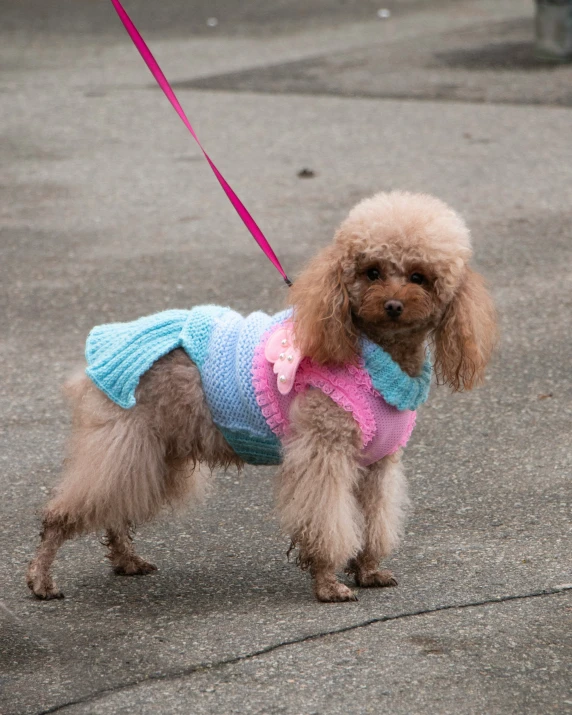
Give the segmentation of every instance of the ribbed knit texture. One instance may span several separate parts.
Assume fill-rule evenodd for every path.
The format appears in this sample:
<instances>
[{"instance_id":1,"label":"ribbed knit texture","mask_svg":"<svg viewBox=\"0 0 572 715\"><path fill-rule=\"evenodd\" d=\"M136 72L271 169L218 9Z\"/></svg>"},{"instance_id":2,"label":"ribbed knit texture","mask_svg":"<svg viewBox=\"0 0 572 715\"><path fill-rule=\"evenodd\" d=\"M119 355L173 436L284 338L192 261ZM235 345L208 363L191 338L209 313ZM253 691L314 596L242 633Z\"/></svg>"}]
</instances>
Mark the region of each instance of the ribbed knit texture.
<instances>
[{"instance_id":1,"label":"ribbed knit texture","mask_svg":"<svg viewBox=\"0 0 572 715\"><path fill-rule=\"evenodd\" d=\"M171 310L145 317L132 322L108 324L96 327L89 334L86 345L87 375L111 400L127 410L136 404L135 392L141 376L159 359L176 348L183 348L199 369L205 395L215 423L221 430L232 448L247 462L253 464L279 464L281 459L280 441L268 426L258 406L252 383L251 367L255 350L265 332L275 324L286 319L290 313L285 311L272 317L258 311L245 318L228 308L206 305L187 310Z\"/></svg>"},{"instance_id":2,"label":"ribbed knit texture","mask_svg":"<svg viewBox=\"0 0 572 715\"><path fill-rule=\"evenodd\" d=\"M380 393L389 404L394 406L399 410L415 410L428 399L431 380L432 366L429 354L427 356L423 366L421 375L417 377L411 377L393 360L391 356L370 340L362 337L361 344L362 356L366 370L370 374L374 388Z\"/></svg>"},{"instance_id":3,"label":"ribbed knit texture","mask_svg":"<svg viewBox=\"0 0 572 715\"><path fill-rule=\"evenodd\" d=\"M242 459L250 464L279 464L281 460L281 449L279 440L267 424L257 402L252 380L252 365L255 351L263 336L272 326L283 321L289 316L289 312L283 312L271 317L258 311L245 317L228 309L214 326L209 340L208 357L200 371L206 398L215 423L220 428L229 444Z\"/></svg>"},{"instance_id":4,"label":"ribbed knit texture","mask_svg":"<svg viewBox=\"0 0 572 715\"><path fill-rule=\"evenodd\" d=\"M124 408L131 408L136 404L135 391L141 376L160 358L179 347L183 347L200 369L206 358L210 336L215 324L229 309L216 306L203 306L190 310L169 310L126 323L116 323L97 326L89 334L86 345L87 374L99 388L113 401Z\"/></svg>"},{"instance_id":5,"label":"ribbed knit texture","mask_svg":"<svg viewBox=\"0 0 572 715\"><path fill-rule=\"evenodd\" d=\"M255 351L274 326L284 323L291 315L291 310L272 316L257 312L244 317L228 308L206 305L187 310L170 310L127 323L117 323L98 326L91 331L86 344L87 374L108 397L126 410L136 404L135 392L140 378L158 359L177 348L183 348L199 369L207 402L215 422L230 445L243 460L251 464L279 464L281 460L281 443L267 423L254 389L252 369ZM415 410L428 396L432 366L427 359L421 377L411 378L379 347L364 338L361 343L364 365L371 378L374 387L388 402L399 410Z\"/></svg>"}]
</instances>

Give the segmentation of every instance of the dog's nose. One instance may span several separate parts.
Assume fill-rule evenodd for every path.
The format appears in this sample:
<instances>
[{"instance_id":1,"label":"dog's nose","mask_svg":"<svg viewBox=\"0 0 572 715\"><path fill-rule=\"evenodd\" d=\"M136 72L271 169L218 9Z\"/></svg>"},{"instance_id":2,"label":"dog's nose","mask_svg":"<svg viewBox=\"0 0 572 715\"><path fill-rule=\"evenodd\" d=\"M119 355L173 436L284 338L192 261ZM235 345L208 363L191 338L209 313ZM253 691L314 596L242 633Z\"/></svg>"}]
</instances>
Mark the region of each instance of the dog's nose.
<instances>
[{"instance_id":1,"label":"dog's nose","mask_svg":"<svg viewBox=\"0 0 572 715\"><path fill-rule=\"evenodd\" d=\"M389 300L384 304L384 308L386 312L391 318L396 319L400 316L403 311L404 307L402 302L397 300Z\"/></svg>"}]
</instances>

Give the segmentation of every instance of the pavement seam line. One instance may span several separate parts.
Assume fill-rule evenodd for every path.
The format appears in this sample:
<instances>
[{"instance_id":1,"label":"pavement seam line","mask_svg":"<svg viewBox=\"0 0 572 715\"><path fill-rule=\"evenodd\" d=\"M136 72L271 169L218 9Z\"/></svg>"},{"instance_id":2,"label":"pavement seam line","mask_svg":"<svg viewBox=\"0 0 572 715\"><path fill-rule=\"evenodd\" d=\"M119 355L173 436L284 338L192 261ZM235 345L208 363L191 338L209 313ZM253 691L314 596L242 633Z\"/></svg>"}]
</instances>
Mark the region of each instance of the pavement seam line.
<instances>
[{"instance_id":1,"label":"pavement seam line","mask_svg":"<svg viewBox=\"0 0 572 715\"><path fill-rule=\"evenodd\" d=\"M194 674L224 667L266 655L281 648L321 639L328 636L341 634L368 627L372 625L452 610L460 610L513 601L561 594L572 590L572 583L525 594L507 595L466 603L442 605L433 607L428 609L404 612L392 615L376 617L359 623L295 638L270 645L253 652L209 663L202 663L176 671L147 676L143 678L101 690L90 695L37 712L36 715L47 715L58 712L70 707L96 701L110 694L137 687L152 682L174 680L190 676Z\"/></svg>"}]
</instances>

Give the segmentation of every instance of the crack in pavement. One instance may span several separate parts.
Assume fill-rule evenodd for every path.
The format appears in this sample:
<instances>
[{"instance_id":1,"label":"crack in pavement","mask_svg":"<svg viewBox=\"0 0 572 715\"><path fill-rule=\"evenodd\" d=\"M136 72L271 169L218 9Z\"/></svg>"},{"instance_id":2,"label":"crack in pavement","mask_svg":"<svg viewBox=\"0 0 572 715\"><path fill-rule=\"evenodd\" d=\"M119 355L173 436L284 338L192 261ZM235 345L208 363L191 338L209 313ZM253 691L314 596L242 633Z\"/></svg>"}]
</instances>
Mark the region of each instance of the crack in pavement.
<instances>
[{"instance_id":1,"label":"crack in pavement","mask_svg":"<svg viewBox=\"0 0 572 715\"><path fill-rule=\"evenodd\" d=\"M66 708L99 700L110 694L134 688L150 682L174 680L192 675L196 673L225 667L265 655L281 648L306 642L318 640L327 636L341 634L368 627L375 624L388 622L446 611L478 607L500 603L561 594L572 589L572 583L567 583L550 588L525 594L507 595L466 603L442 605L426 609L399 613L392 615L376 617L359 623L295 638L270 645L253 652L209 663L202 663L180 670L152 675L104 689L73 701L68 702L40 711L35 715L46 715L64 710Z\"/></svg>"}]
</instances>

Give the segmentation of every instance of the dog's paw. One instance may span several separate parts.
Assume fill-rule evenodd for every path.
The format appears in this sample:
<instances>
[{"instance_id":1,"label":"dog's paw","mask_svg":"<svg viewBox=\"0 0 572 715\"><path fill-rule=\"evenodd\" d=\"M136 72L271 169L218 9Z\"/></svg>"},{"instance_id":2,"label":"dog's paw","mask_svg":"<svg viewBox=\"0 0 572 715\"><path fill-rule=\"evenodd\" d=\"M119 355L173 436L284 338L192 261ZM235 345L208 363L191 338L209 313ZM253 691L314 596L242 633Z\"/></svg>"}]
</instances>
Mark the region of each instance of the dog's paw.
<instances>
[{"instance_id":1,"label":"dog's paw","mask_svg":"<svg viewBox=\"0 0 572 715\"><path fill-rule=\"evenodd\" d=\"M26 580L28 586L32 592L38 599L43 600L60 599L64 598L64 594L59 590L53 581L49 576L38 574L36 570L32 567L29 568Z\"/></svg>"},{"instance_id":2,"label":"dog's paw","mask_svg":"<svg viewBox=\"0 0 572 715\"><path fill-rule=\"evenodd\" d=\"M357 601L358 599L354 591L353 591L345 585L336 581L330 581L314 585L314 591L317 599L322 602L340 602Z\"/></svg>"},{"instance_id":3,"label":"dog's paw","mask_svg":"<svg viewBox=\"0 0 572 715\"><path fill-rule=\"evenodd\" d=\"M56 587L55 584L51 586L31 586L29 582L28 585L32 591L35 597L41 600L64 599L64 593Z\"/></svg>"},{"instance_id":4,"label":"dog's paw","mask_svg":"<svg viewBox=\"0 0 572 715\"><path fill-rule=\"evenodd\" d=\"M132 576L149 574L157 570L156 566L137 556L135 556L116 564L113 565L113 570L117 575Z\"/></svg>"},{"instance_id":5,"label":"dog's paw","mask_svg":"<svg viewBox=\"0 0 572 715\"><path fill-rule=\"evenodd\" d=\"M355 581L358 586L366 588L371 587L394 587L398 585L398 581L390 570L385 569L370 572L356 571L354 574Z\"/></svg>"}]
</instances>

